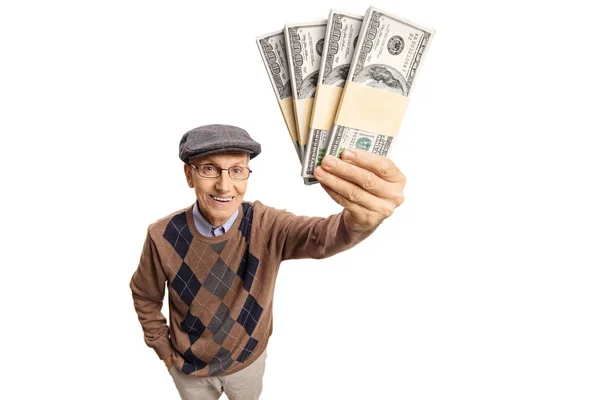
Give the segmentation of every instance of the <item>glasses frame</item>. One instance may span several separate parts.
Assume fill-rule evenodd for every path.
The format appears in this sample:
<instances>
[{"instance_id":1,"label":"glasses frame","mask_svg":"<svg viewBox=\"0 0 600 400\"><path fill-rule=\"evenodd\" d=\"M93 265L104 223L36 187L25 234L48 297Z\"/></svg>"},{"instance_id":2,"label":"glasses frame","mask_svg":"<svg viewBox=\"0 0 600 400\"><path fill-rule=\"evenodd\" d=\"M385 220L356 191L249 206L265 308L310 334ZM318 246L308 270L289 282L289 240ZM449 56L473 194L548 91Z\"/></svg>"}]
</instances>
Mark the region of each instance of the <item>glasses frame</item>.
<instances>
[{"instance_id":1,"label":"glasses frame","mask_svg":"<svg viewBox=\"0 0 600 400\"><path fill-rule=\"evenodd\" d=\"M201 164L197 167L197 166L191 163L188 163L189 166L195 170L198 175L203 178L210 179L217 179L221 177L222 171L227 170L229 178L235 181L243 181L248 180L252 171L250 168L242 166L234 166L227 168L221 168L211 163ZM243 168L248 169L249 173L247 177L242 179L235 178L231 175L230 168ZM213 167L218 171L218 175L213 177L211 176L206 176L202 175L198 167L207 166L205 165L209 165Z\"/></svg>"}]
</instances>

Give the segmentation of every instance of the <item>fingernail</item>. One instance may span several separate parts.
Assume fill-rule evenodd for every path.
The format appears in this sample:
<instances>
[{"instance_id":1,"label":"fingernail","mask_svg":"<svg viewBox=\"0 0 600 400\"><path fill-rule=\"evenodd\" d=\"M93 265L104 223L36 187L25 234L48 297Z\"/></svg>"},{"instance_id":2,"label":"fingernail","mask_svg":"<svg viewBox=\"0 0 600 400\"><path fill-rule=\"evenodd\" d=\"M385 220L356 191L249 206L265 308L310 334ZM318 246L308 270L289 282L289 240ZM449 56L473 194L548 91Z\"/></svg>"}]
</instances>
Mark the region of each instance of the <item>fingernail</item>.
<instances>
[{"instance_id":1,"label":"fingernail","mask_svg":"<svg viewBox=\"0 0 600 400\"><path fill-rule=\"evenodd\" d=\"M323 177L325 173L321 167L317 167L314 171L314 176L318 178L322 178Z\"/></svg>"},{"instance_id":2,"label":"fingernail","mask_svg":"<svg viewBox=\"0 0 600 400\"><path fill-rule=\"evenodd\" d=\"M355 157L355 152L349 149L345 149L343 155L345 159L351 159Z\"/></svg>"}]
</instances>

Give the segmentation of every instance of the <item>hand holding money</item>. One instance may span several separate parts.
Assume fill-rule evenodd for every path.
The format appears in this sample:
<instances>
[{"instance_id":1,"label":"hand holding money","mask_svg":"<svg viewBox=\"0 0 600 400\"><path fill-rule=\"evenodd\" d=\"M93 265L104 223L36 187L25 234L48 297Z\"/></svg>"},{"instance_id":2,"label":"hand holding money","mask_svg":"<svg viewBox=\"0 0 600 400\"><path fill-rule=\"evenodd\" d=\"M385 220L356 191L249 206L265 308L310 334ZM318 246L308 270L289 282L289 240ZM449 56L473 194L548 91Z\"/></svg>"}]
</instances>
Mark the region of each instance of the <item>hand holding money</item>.
<instances>
[{"instance_id":1,"label":"hand holding money","mask_svg":"<svg viewBox=\"0 0 600 400\"><path fill-rule=\"evenodd\" d=\"M357 231L370 230L392 215L396 207L402 204L404 200L403 189L405 185L406 178L392 160L382 155L356 149L345 149L341 155L341 159L329 155L324 157L321 166L315 169L315 176L330 197L345 209L343 215L345 224L352 230Z\"/></svg>"}]
</instances>

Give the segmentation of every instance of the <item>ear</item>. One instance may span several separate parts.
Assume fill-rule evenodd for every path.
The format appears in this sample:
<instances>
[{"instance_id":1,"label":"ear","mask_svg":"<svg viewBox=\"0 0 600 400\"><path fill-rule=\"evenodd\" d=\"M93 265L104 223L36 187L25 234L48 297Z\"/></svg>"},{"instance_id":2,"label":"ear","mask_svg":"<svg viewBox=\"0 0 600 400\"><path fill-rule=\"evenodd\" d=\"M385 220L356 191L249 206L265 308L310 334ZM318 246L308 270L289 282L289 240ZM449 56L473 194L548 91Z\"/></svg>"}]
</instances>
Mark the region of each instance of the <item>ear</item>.
<instances>
[{"instance_id":1,"label":"ear","mask_svg":"<svg viewBox=\"0 0 600 400\"><path fill-rule=\"evenodd\" d=\"M189 164L184 163L184 171L187 183L190 188L193 188L194 186L192 178L192 173L191 168L187 165Z\"/></svg>"}]
</instances>

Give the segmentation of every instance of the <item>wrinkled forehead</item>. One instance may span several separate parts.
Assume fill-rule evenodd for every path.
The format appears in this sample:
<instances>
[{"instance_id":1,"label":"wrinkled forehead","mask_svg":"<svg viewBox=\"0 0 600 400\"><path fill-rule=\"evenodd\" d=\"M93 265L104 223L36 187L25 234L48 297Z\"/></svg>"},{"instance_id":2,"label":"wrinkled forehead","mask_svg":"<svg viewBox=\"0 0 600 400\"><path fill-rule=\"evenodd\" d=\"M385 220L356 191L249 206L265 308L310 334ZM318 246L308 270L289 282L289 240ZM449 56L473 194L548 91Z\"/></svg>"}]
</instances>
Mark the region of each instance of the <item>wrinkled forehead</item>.
<instances>
[{"instance_id":1,"label":"wrinkled forehead","mask_svg":"<svg viewBox=\"0 0 600 400\"><path fill-rule=\"evenodd\" d=\"M200 157L193 158L189 161L197 165L209 163L214 164L221 166L240 165L247 165L250 158L249 153L245 152L223 152Z\"/></svg>"}]
</instances>

